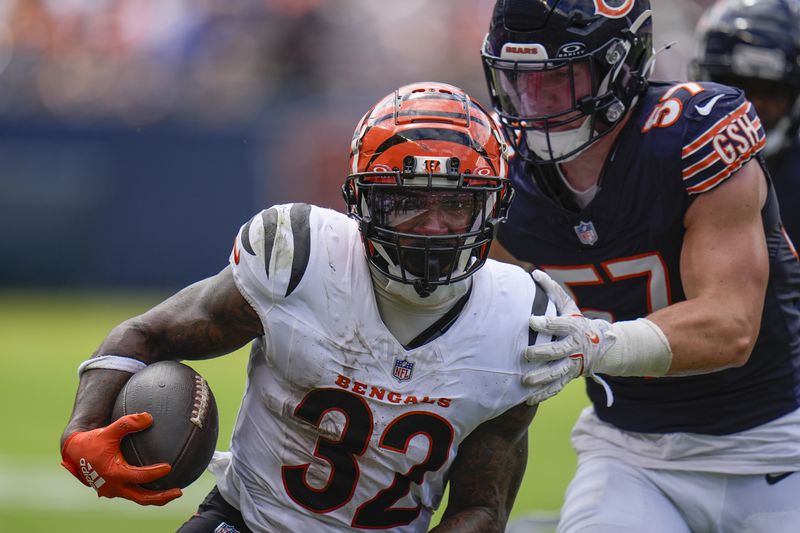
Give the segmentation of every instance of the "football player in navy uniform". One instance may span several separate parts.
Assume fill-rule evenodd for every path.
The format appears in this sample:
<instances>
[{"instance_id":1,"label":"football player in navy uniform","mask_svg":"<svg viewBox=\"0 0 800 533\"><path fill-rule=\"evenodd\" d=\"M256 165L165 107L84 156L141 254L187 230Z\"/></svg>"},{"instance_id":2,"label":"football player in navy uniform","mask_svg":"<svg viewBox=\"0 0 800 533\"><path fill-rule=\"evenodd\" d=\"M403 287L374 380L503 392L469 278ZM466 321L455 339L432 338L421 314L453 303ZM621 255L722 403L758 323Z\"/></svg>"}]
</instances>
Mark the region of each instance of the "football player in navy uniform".
<instances>
[{"instance_id":1,"label":"football player in navy uniform","mask_svg":"<svg viewBox=\"0 0 800 533\"><path fill-rule=\"evenodd\" d=\"M567 492L559 526L560 532L798 531L800 511L800 423L800 264L782 229L775 192L761 164L766 135L755 109L739 89L713 83L648 81L654 59L651 6L648 0L497 0L482 55L493 105L515 150L510 176L518 194L498 237L505 257L533 266L566 316L531 319L532 329L564 338L528 350L527 356L552 366L548 377L534 371L527 382L557 390L576 375L585 375L591 405L582 413L571 435L579 465Z\"/></svg>"},{"instance_id":2,"label":"football player in navy uniform","mask_svg":"<svg viewBox=\"0 0 800 533\"><path fill-rule=\"evenodd\" d=\"M698 24L696 57L690 68L692 79L712 81L741 88L755 107L766 131L767 141L764 151L767 165L779 200L781 217L787 232L794 243L800 241L800 137L798 133L800 122L800 0L761 0L757 2L722 0L708 10Z\"/></svg>"},{"instance_id":3,"label":"football player in navy uniform","mask_svg":"<svg viewBox=\"0 0 800 533\"><path fill-rule=\"evenodd\" d=\"M181 495L181 490L149 491L138 485L167 474L169 464L131 467L120 453L120 438L150 426L152 419L146 412L109 420L115 398L131 374L156 360L205 358L225 354L253 340L246 389L228 453L217 453L210 467L218 484L180 532L338 532L351 529L425 533L449 483L449 503L436 532L503 532L527 462L527 429L541 396L523 384L522 377L537 366L521 357L531 342L528 315L554 313L555 306L522 268L486 259L497 225L504 220L512 196L507 178L507 146L493 118L461 90L446 84L426 82L405 86L381 99L359 122L351 143L350 174L344 185L347 214L303 204L273 205L244 224L236 237L228 267L215 276L192 285L151 310L114 328L93 357L79 367L80 383L73 414L62 436L62 465L101 496L127 498L142 504L162 505ZM533 343L547 344L552 337L536 334Z\"/></svg>"}]
</instances>

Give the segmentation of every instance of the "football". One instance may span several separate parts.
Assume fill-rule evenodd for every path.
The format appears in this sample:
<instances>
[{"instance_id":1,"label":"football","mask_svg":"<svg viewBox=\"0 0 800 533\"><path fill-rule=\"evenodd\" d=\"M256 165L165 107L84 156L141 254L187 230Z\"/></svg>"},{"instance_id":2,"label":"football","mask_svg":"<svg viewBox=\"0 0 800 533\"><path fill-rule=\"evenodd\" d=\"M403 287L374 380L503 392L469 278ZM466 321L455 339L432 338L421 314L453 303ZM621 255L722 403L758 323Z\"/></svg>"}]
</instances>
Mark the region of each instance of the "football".
<instances>
[{"instance_id":1,"label":"football","mask_svg":"<svg viewBox=\"0 0 800 533\"><path fill-rule=\"evenodd\" d=\"M122 416L142 412L149 412L153 418L153 425L142 431L126 435L121 442L121 449L125 458L131 465L144 466L159 463L168 463L173 467L169 475L141 486L151 490L163 490L176 487L183 488L195 481L208 465L215 449L218 433L218 413L214 396L206 380L190 367L176 361L163 361L149 365L132 376L117 397L112 415L115 420Z\"/></svg>"}]
</instances>

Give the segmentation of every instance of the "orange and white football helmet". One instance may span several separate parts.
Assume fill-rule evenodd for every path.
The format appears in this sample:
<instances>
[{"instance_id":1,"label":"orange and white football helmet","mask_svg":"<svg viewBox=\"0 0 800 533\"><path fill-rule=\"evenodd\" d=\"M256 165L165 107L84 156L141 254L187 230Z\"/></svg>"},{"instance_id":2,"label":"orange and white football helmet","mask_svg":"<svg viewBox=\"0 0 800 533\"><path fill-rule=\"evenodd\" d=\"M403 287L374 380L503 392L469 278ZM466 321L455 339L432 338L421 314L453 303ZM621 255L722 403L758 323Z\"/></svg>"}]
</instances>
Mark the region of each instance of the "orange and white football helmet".
<instances>
[{"instance_id":1,"label":"orange and white football helmet","mask_svg":"<svg viewBox=\"0 0 800 533\"><path fill-rule=\"evenodd\" d=\"M420 296L428 296L437 286L468 278L484 264L498 224L504 221L512 198L512 190L508 179L508 148L496 123L482 107L461 89L444 83L422 82L402 87L380 100L358 123L351 143L350 172L343 187L348 214L358 222L369 262L389 279L413 285Z\"/></svg>"}]
</instances>

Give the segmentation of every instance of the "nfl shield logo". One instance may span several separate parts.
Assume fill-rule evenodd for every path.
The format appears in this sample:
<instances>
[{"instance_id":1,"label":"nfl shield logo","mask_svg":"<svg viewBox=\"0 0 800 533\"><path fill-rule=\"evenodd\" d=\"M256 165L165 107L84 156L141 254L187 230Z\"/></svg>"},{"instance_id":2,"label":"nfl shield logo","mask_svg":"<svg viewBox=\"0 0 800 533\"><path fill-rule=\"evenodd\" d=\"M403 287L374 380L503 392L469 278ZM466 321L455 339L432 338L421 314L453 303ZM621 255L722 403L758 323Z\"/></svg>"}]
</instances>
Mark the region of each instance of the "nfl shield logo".
<instances>
[{"instance_id":1,"label":"nfl shield logo","mask_svg":"<svg viewBox=\"0 0 800 533\"><path fill-rule=\"evenodd\" d=\"M221 522L214 531L214 533L239 533L239 531L233 526L224 522Z\"/></svg>"},{"instance_id":2,"label":"nfl shield logo","mask_svg":"<svg viewBox=\"0 0 800 533\"><path fill-rule=\"evenodd\" d=\"M598 236L593 225L592 221L586 222L582 221L576 226L573 227L581 243L588 245L593 245L598 240Z\"/></svg>"},{"instance_id":3,"label":"nfl shield logo","mask_svg":"<svg viewBox=\"0 0 800 533\"><path fill-rule=\"evenodd\" d=\"M406 360L395 359L393 371L393 377L400 381L406 381L410 379L412 375L412 372L414 367L414 363Z\"/></svg>"}]
</instances>

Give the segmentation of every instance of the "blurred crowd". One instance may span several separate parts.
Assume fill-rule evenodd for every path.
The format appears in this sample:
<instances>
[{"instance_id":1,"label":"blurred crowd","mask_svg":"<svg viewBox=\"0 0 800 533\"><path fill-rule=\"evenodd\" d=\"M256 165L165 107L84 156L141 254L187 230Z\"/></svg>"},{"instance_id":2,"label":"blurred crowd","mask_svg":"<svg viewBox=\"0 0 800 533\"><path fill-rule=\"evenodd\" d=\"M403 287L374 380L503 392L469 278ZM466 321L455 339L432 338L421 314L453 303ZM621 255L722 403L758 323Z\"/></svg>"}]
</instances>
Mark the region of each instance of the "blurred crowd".
<instances>
[{"instance_id":1,"label":"blurred crowd","mask_svg":"<svg viewBox=\"0 0 800 533\"><path fill-rule=\"evenodd\" d=\"M117 119L134 124L153 122L167 115L189 116L199 120L222 121L239 120L258 107L270 90L270 80L276 77L272 51L284 38L281 31L292 31L288 24L275 24L266 32L263 23L280 18L290 22L302 16L300 5L312 3L300 0L275 2L204 0L1 0L0 5L0 64L4 89L0 110L4 114L48 114L73 120Z\"/></svg>"},{"instance_id":2,"label":"blurred crowd","mask_svg":"<svg viewBox=\"0 0 800 533\"><path fill-rule=\"evenodd\" d=\"M479 52L495 0L0 0L0 150L6 170L0 177L0 225L28 227L28 236L0 235L0 270L0 284L79 281L182 284L189 279L165 274L162 266L149 264L133 244L152 250L149 256L178 257L210 272L223 253L213 250L203 255L185 239L176 242L172 234L202 235L206 242L228 247L227 233L254 210L277 203L302 201L341 210L340 187L347 173L352 128L371 104L400 85L431 79L458 85L481 102L489 102ZM693 47L694 24L711 0L653 0L657 48L676 39L677 45L658 57L655 78L683 79ZM45 238L65 243L60 263L45 272L46 259L28 250L20 263L20 248ZM76 250L92 249L100 238L109 247L103 257L122 257L118 265ZM60 218L57 236L47 221ZM140 216L142 205L151 211L145 220ZM197 221L196 212L214 213Z\"/></svg>"},{"instance_id":3,"label":"blurred crowd","mask_svg":"<svg viewBox=\"0 0 800 533\"><path fill-rule=\"evenodd\" d=\"M477 47L487 21L488 2L480 0L439 1L411 0L390 3L369 0L7 0L0 0L0 109L2 115L50 115L71 120L115 119L135 125L150 123L165 117L180 117L199 122L224 123L249 120L278 100L352 91L375 95L374 86L383 90L415 79L415 73L479 79Z\"/></svg>"},{"instance_id":4,"label":"blurred crowd","mask_svg":"<svg viewBox=\"0 0 800 533\"><path fill-rule=\"evenodd\" d=\"M73 125L102 122L121 128L153 127L167 120L202 129L250 127L261 132L255 141L260 158L254 165L263 204L299 200L339 208L338 185L346 172L347 148L353 126L370 104L400 85L426 79L453 83L485 103L488 99L478 52L488 25L494 0L0 0L0 120L36 119ZM658 58L656 77L678 79L685 76L685 66L692 49L693 25L709 1L654 0L657 47L677 39L678 45Z\"/></svg>"},{"instance_id":5,"label":"blurred crowd","mask_svg":"<svg viewBox=\"0 0 800 533\"><path fill-rule=\"evenodd\" d=\"M388 2L381 0L0 0L0 113L7 116L50 115L71 120L115 119L134 125L151 123L167 116L214 124L251 120L277 101L334 95L339 99L355 95L375 99L395 86L427 77L458 84L482 98L485 92L477 51L488 23L492 0L408 0ZM706 2L668 1L655 2L657 30L663 43L674 36L679 37L678 53L664 54L660 71L674 77L680 74L685 55L690 51L691 28Z\"/></svg>"}]
</instances>

